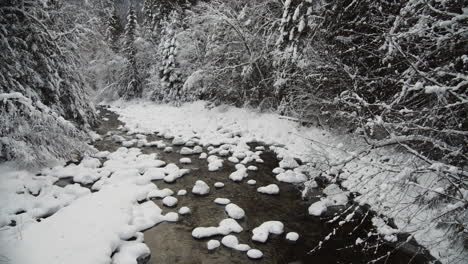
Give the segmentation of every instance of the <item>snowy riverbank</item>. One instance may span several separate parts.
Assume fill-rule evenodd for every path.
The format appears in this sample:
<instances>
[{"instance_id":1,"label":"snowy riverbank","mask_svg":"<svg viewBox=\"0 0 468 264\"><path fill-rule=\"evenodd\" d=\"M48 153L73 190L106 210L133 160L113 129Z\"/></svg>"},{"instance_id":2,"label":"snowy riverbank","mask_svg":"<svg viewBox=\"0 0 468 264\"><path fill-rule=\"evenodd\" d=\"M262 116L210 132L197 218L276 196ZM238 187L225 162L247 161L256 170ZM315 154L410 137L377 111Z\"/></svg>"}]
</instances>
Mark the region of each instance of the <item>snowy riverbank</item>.
<instances>
[{"instance_id":1,"label":"snowy riverbank","mask_svg":"<svg viewBox=\"0 0 468 264\"><path fill-rule=\"evenodd\" d=\"M178 136L189 139L194 136L200 139L200 144L213 145L236 142L238 146L250 141L259 141L268 144L280 146L274 149L280 159L298 158L307 163L307 174L312 177L320 175L328 177L332 181L339 181L348 191L357 192L361 194L356 200L363 204L370 204L372 209L385 216L393 219L398 229L392 228L379 218L373 221L384 239L395 242L397 233L402 232L408 233L424 246L428 248L433 255L444 263L462 262L468 255L463 246L463 241L457 240L454 232L440 224L443 220L442 216L451 210L463 210L468 196L466 189L461 200L448 200L438 203L434 202L446 197L443 192L448 185L437 181L436 173L429 171L414 174L420 163L413 157L407 154L400 153L388 148L367 151L368 147L358 140L349 136L335 135L321 129L300 127L297 123L282 119L273 114L260 114L249 110L223 106L207 109L204 102L185 104L179 108L166 105L159 105L149 102L137 102L125 103L119 102L112 105L112 109L121 115L121 119L130 131L146 133L157 132L163 135ZM325 205L338 199L323 198ZM314 186L313 181L306 182L305 186ZM295 169L296 174L291 176L296 177L301 172Z\"/></svg>"}]
</instances>

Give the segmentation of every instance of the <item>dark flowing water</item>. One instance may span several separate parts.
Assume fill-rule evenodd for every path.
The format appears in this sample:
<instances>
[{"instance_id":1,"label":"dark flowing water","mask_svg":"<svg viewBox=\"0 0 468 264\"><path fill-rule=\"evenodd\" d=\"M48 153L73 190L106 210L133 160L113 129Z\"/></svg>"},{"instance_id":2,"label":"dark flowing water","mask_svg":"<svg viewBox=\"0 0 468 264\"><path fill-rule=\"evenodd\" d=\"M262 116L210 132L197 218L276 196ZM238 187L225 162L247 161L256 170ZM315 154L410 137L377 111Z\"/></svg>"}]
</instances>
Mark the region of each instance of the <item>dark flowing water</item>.
<instances>
[{"instance_id":1,"label":"dark flowing water","mask_svg":"<svg viewBox=\"0 0 468 264\"><path fill-rule=\"evenodd\" d=\"M191 155L192 164L180 164L179 160L182 156L178 153L181 148L173 146L175 152L167 153L154 147L141 147L143 153L158 153L159 159L176 164L181 168L189 168L191 172L170 185L162 181L154 181L159 188L169 188L176 193L181 189L187 190L187 195L183 196L174 195L179 201L176 208L166 208L159 199L153 201L166 212L175 211L184 205L191 209L191 214L179 217L178 223L162 223L145 231L145 242L151 250L151 257L147 263L243 263L247 262L274 263L367 263L377 259L376 263L427 263L433 260L422 248L413 243L407 244L403 247L395 248L396 244L388 244L377 240L375 236L368 238L367 234L371 231L370 214L365 218L365 208L359 209L353 220L337 229L339 221L327 223L333 216L322 218L308 215L308 206L318 198L321 192L317 189L311 200L302 200L299 189L295 185L278 182L271 170L279 165L273 152L265 151L260 157L266 162L251 164L258 167L258 171L249 171L249 177L240 183L236 183L228 179L229 174L235 171L234 164L226 160L221 171L208 172L206 160L199 160L197 155ZM215 204L213 200L218 197L227 198L244 209L246 217L238 222L245 230L236 235L241 243L245 243L262 251L265 256L259 260L250 260L245 253L223 247L211 251L207 249L206 242L211 239L221 240L222 236L218 236L200 240L192 238L191 233L195 227L218 226L219 222L227 217L223 206ZM277 236L271 236L266 243L259 243L251 240L252 229L269 220L279 220L285 225L285 233ZM119 116L101 107L101 117L107 117L96 130L99 134L104 135L109 132L132 138L116 128L123 123L117 120ZM196 180L204 180L211 188L209 195L201 197L192 194L191 190ZM96 149L113 151L121 147L108 136L95 144ZM280 195L267 195L258 193L255 189L273 183L280 187ZM338 230L330 239L324 242L322 248L311 253L310 251L334 229ZM301 237L294 243L285 240L286 232L297 232ZM355 246L357 237L368 241L366 246ZM223 182L226 187L218 189L212 185L216 182ZM247 179L255 179L258 183L253 186L246 184ZM163 140L155 135L148 135L147 140ZM259 143L251 143L251 147L255 147ZM169 146L171 141L165 141Z\"/></svg>"}]
</instances>

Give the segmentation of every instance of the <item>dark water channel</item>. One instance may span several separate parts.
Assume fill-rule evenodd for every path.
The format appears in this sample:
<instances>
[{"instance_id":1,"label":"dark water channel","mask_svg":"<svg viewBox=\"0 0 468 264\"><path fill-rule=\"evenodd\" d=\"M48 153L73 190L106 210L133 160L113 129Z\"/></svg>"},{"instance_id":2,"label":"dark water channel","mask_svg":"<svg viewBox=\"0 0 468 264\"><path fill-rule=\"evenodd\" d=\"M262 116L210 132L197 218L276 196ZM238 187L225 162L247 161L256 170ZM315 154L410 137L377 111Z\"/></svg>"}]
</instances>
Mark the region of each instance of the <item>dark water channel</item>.
<instances>
[{"instance_id":1,"label":"dark water channel","mask_svg":"<svg viewBox=\"0 0 468 264\"><path fill-rule=\"evenodd\" d=\"M184 205L192 209L189 215L180 215L178 223L161 223L145 232L145 242L151 250L151 256L148 263L272 263L367 263L377 259L376 263L427 263L431 261L428 254L416 254L421 248L416 245L411 251L406 247L397 249L392 245L377 241L375 237L368 238L367 234L373 229L369 218L362 219L364 214L354 217L352 221L341 226L331 238L324 242L321 249L310 253L310 251L334 229L339 221L327 223L333 216L321 218L308 215L308 206L315 200L302 200L298 186L278 182L271 170L279 165L273 152L265 151L260 157L266 162L251 164L258 167L258 171L249 171L249 177L241 182L236 183L228 179L229 174L235 171L234 164L226 160L221 171L209 172L206 160L200 160L197 155L191 155L192 164L180 164L179 160L182 156L178 153L181 148L173 146L174 152L166 153L155 147L141 147L143 153L158 153L159 159L177 164L181 168L189 168L191 172L170 185L162 181L154 181L158 188L169 188L175 192L174 196L179 200L176 208L166 208L159 199L153 201L166 212L175 211ZM199 240L192 238L191 233L195 227L218 226L219 222L227 217L223 206L215 204L213 200L218 197L227 198L245 210L246 217L238 222L245 230L236 235L241 243L245 243L262 251L265 256L260 260L250 260L245 253L223 247L211 251L207 249L206 242L211 239L221 240L222 236L218 236ZM281 235L270 237L265 244L251 241L252 229L269 220L279 220L285 225L285 232ZM123 124L117 120L117 115L100 107L101 118L106 117L95 131L104 136L108 132L121 135L128 139L132 138L116 128ZM211 188L209 195L202 197L191 194L191 189L196 180L204 180ZM113 151L122 146L114 141L107 135L103 140L95 142L95 147L100 150ZM280 195L267 195L258 193L255 189L273 183L280 187ZM299 232L300 238L295 243L289 242L285 239L286 232ZM358 237L368 242L366 246L354 244ZM163 139L155 135L148 135L146 140L150 141ZM216 182L223 182L226 187L218 189L212 185ZM183 189L187 190L186 196L176 196L177 191ZM252 186L245 183L250 179L256 180L257 184ZM252 143L250 147L256 147L258 143ZM315 201L321 192L317 190ZM170 147L170 141L165 141ZM359 228L354 228L360 224Z\"/></svg>"}]
</instances>

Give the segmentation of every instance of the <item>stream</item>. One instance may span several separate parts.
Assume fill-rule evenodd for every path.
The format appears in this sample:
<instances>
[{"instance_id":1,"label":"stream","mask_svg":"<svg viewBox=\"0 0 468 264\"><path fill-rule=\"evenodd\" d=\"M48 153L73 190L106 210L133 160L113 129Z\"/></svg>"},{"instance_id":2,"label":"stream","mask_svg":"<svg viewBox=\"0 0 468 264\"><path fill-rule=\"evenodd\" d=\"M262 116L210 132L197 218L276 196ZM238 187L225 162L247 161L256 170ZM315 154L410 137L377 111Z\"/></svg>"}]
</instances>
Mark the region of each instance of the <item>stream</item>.
<instances>
[{"instance_id":1,"label":"stream","mask_svg":"<svg viewBox=\"0 0 468 264\"><path fill-rule=\"evenodd\" d=\"M179 221L175 223L164 222L149 229L144 232L145 242L151 250L151 257L142 261L150 264L163 263L319 263L367 263L377 259L376 263L427 263L434 260L424 249L413 242L407 243L402 247L379 240L375 235L368 237L370 231L375 231L370 220L374 213L366 214L367 209L360 208L357 215L350 221L341 226L328 240L324 241L321 249L311 252L313 248L338 226L338 221L328 223L335 213L339 213L344 208L337 208L324 217L309 216L307 208L311 203L318 200L321 193L320 188L314 189L310 199L305 200L301 198L300 186L279 182L275 178L271 170L278 166L277 156L266 147L261 157L265 163L255 163L258 171L249 171L249 179L255 179L257 183L253 185L246 184L246 180L236 183L227 178L235 169L233 163L225 161L221 171L209 172L206 160L200 160L197 154L186 156L179 154L181 147L173 146L174 151L168 154L155 147L140 147L143 153L158 153L158 158L168 163L174 163L181 168L189 168L191 173L170 184L161 180L153 182L161 189L169 188L175 192L182 189L188 190L186 196L176 196L179 202L175 208L169 208L163 205L161 199L154 199L155 203L166 212L176 211L183 206L191 208L191 214L179 216ZM195 227L218 226L219 222L227 217L223 206L212 202L216 198L227 198L245 210L245 217L237 222L245 229L240 234L236 234L240 242L262 251L264 257L259 260L250 260L245 253L221 246L213 251L208 250L206 242L211 239L221 240L221 235L204 239L196 239L190 234ZM100 110L101 124L95 129L104 139L95 142L94 146L100 151L114 151L122 146L111 139L111 135L120 135L130 140L135 135L128 135L117 128L123 125L118 119L117 115L101 106ZM285 226L283 235L273 235L264 243L252 241L252 229L269 220L281 221ZM204 180L210 187L210 193L203 197L192 194L191 190L196 180ZM258 193L256 188L273 183L277 184L281 190L277 196ZM297 232L300 237L296 242L287 241L284 236L289 232ZM180 164L179 159L183 157L191 157L192 164ZM148 141L164 139L155 135L147 135ZM226 185L222 188L214 188L214 182L222 182ZM366 240L366 243L355 245L358 238ZM253 141L249 147L254 148L262 144ZM171 140L165 140L167 145L171 146Z\"/></svg>"}]
</instances>

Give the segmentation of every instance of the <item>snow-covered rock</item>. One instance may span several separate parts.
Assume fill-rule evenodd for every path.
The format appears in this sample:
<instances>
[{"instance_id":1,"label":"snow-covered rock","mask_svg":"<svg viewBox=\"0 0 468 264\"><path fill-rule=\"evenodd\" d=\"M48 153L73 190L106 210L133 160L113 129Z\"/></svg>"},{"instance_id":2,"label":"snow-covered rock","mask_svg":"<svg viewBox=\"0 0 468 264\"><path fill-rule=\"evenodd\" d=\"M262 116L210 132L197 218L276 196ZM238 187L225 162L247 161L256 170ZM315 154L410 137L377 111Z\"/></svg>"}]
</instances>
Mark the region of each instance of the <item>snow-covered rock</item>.
<instances>
[{"instance_id":1,"label":"snow-covered rock","mask_svg":"<svg viewBox=\"0 0 468 264\"><path fill-rule=\"evenodd\" d=\"M199 157L199 159L207 159L207 153L201 153Z\"/></svg>"},{"instance_id":2,"label":"snow-covered rock","mask_svg":"<svg viewBox=\"0 0 468 264\"><path fill-rule=\"evenodd\" d=\"M259 226L253 229L253 233L252 240L264 243L266 242L269 236L269 234L274 234L279 235L283 233L284 226L282 222L278 221L268 221L263 223Z\"/></svg>"},{"instance_id":3,"label":"snow-covered rock","mask_svg":"<svg viewBox=\"0 0 468 264\"><path fill-rule=\"evenodd\" d=\"M290 232L286 234L286 239L290 241L294 241L293 242L298 240L299 238L299 234L295 232Z\"/></svg>"},{"instance_id":4,"label":"snow-covered rock","mask_svg":"<svg viewBox=\"0 0 468 264\"><path fill-rule=\"evenodd\" d=\"M314 203L308 208L308 212L310 215L319 216L327 210L327 206L326 206L325 202L321 201L318 201Z\"/></svg>"},{"instance_id":5,"label":"snow-covered rock","mask_svg":"<svg viewBox=\"0 0 468 264\"><path fill-rule=\"evenodd\" d=\"M220 182L217 182L213 185L217 188L223 188L225 186L224 183Z\"/></svg>"},{"instance_id":6,"label":"snow-covered rock","mask_svg":"<svg viewBox=\"0 0 468 264\"><path fill-rule=\"evenodd\" d=\"M163 151L167 153L173 152L173 148L171 147L165 147Z\"/></svg>"},{"instance_id":7,"label":"snow-covered rock","mask_svg":"<svg viewBox=\"0 0 468 264\"><path fill-rule=\"evenodd\" d=\"M181 207L178 212L179 212L180 215L184 215L192 213L191 212L191 211L189 207L184 207L186 206L182 207Z\"/></svg>"},{"instance_id":8,"label":"snow-covered rock","mask_svg":"<svg viewBox=\"0 0 468 264\"><path fill-rule=\"evenodd\" d=\"M217 248L221 245L219 241L217 240L210 240L207 242L207 246L208 250L213 250Z\"/></svg>"},{"instance_id":9,"label":"snow-covered rock","mask_svg":"<svg viewBox=\"0 0 468 264\"><path fill-rule=\"evenodd\" d=\"M217 198L213 201L217 204L222 205L226 205L230 203L230 200L226 198Z\"/></svg>"},{"instance_id":10,"label":"snow-covered rock","mask_svg":"<svg viewBox=\"0 0 468 264\"><path fill-rule=\"evenodd\" d=\"M185 141L182 137L175 137L172 142L173 145L177 146L181 146L185 144L186 143L186 139Z\"/></svg>"},{"instance_id":11,"label":"snow-covered rock","mask_svg":"<svg viewBox=\"0 0 468 264\"><path fill-rule=\"evenodd\" d=\"M229 175L229 179L236 182L241 181L246 177L248 176L247 170L244 168L240 168L242 169L239 169Z\"/></svg>"},{"instance_id":12,"label":"snow-covered rock","mask_svg":"<svg viewBox=\"0 0 468 264\"><path fill-rule=\"evenodd\" d=\"M245 214L245 211L237 205L233 203L230 203L226 205L225 209L229 217L233 218L234 219L240 219L244 218Z\"/></svg>"},{"instance_id":13,"label":"snow-covered rock","mask_svg":"<svg viewBox=\"0 0 468 264\"><path fill-rule=\"evenodd\" d=\"M214 155L212 155L207 158L208 164L208 170L211 171L216 171L223 167L223 160L218 157Z\"/></svg>"},{"instance_id":14,"label":"snow-covered rock","mask_svg":"<svg viewBox=\"0 0 468 264\"><path fill-rule=\"evenodd\" d=\"M258 167L251 165L247 167L248 170L253 171L257 171L258 169Z\"/></svg>"},{"instance_id":15,"label":"snow-covered rock","mask_svg":"<svg viewBox=\"0 0 468 264\"><path fill-rule=\"evenodd\" d=\"M279 174L284 172L286 171L282 168L278 167L275 168L271 171L275 174Z\"/></svg>"},{"instance_id":16,"label":"snow-covered rock","mask_svg":"<svg viewBox=\"0 0 468 264\"><path fill-rule=\"evenodd\" d=\"M209 237L217 235L226 235L233 232L236 233L240 233L243 229L237 222L237 221L231 218L228 218L223 220L219 223L218 227L199 227L195 228L192 232L192 236L195 238L202 238Z\"/></svg>"},{"instance_id":17,"label":"snow-covered rock","mask_svg":"<svg viewBox=\"0 0 468 264\"><path fill-rule=\"evenodd\" d=\"M187 158L182 158L178 161L183 164L188 164L192 163L191 159L186 157Z\"/></svg>"},{"instance_id":18,"label":"snow-covered rock","mask_svg":"<svg viewBox=\"0 0 468 264\"><path fill-rule=\"evenodd\" d=\"M198 180L195 183L194 187L192 189L192 193L200 195L205 195L209 193L210 189L210 188L204 181Z\"/></svg>"},{"instance_id":19,"label":"snow-covered rock","mask_svg":"<svg viewBox=\"0 0 468 264\"><path fill-rule=\"evenodd\" d=\"M184 189L182 189L178 191L177 194L179 196L183 196L187 194L187 191Z\"/></svg>"},{"instance_id":20,"label":"snow-covered rock","mask_svg":"<svg viewBox=\"0 0 468 264\"><path fill-rule=\"evenodd\" d=\"M259 250L257 249L250 249L249 251L248 249L247 255L249 258L254 259L259 259L263 257L263 253Z\"/></svg>"},{"instance_id":21,"label":"snow-covered rock","mask_svg":"<svg viewBox=\"0 0 468 264\"><path fill-rule=\"evenodd\" d=\"M284 169L293 169L299 166L299 165L295 159L294 158L290 156L286 156L280 161L279 166Z\"/></svg>"},{"instance_id":22,"label":"snow-covered rock","mask_svg":"<svg viewBox=\"0 0 468 264\"><path fill-rule=\"evenodd\" d=\"M201 154L203 152L203 148L200 146L195 146L193 149L193 153L196 154Z\"/></svg>"},{"instance_id":23,"label":"snow-covered rock","mask_svg":"<svg viewBox=\"0 0 468 264\"><path fill-rule=\"evenodd\" d=\"M278 194L280 190L279 191L279 187L275 184L271 184L269 185L257 188L257 192L263 193L266 194Z\"/></svg>"},{"instance_id":24,"label":"snow-covered rock","mask_svg":"<svg viewBox=\"0 0 468 264\"><path fill-rule=\"evenodd\" d=\"M175 206L178 202L178 199L172 196L166 196L162 201L165 206L171 207Z\"/></svg>"},{"instance_id":25,"label":"snow-covered rock","mask_svg":"<svg viewBox=\"0 0 468 264\"><path fill-rule=\"evenodd\" d=\"M180 151L180 154L183 155L192 155L193 153L193 149L191 149L187 147L183 147Z\"/></svg>"},{"instance_id":26,"label":"snow-covered rock","mask_svg":"<svg viewBox=\"0 0 468 264\"><path fill-rule=\"evenodd\" d=\"M253 179L249 180L248 179L247 184L251 185L255 185L256 184L256 180L251 180Z\"/></svg>"},{"instance_id":27,"label":"snow-covered rock","mask_svg":"<svg viewBox=\"0 0 468 264\"><path fill-rule=\"evenodd\" d=\"M287 171L280 173L276 176L276 179L279 181L289 183L303 183L303 182L307 181L307 176L301 173L296 172L292 170L287 170Z\"/></svg>"},{"instance_id":28,"label":"snow-covered rock","mask_svg":"<svg viewBox=\"0 0 468 264\"><path fill-rule=\"evenodd\" d=\"M346 205L348 202L348 197L349 193L344 191L336 184L330 184L330 185L326 187L323 191L323 193L327 195L327 199L329 202L330 200L332 205Z\"/></svg>"}]
</instances>

